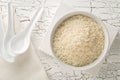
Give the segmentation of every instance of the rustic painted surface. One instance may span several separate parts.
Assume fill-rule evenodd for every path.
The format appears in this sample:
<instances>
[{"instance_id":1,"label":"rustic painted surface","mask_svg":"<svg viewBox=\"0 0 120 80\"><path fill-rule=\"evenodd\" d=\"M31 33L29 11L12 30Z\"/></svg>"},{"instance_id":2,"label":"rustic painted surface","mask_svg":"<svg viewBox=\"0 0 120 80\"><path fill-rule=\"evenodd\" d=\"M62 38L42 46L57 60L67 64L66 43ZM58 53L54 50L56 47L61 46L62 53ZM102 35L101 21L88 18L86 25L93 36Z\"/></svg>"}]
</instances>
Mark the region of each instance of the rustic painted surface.
<instances>
[{"instance_id":1,"label":"rustic painted surface","mask_svg":"<svg viewBox=\"0 0 120 80\"><path fill-rule=\"evenodd\" d=\"M44 53L38 53L38 57L39 56L41 61L43 64L50 79L51 80L120 80L120 35L117 35L117 36L110 50L106 56L104 62L100 65L99 70L97 73L92 73L88 71L73 70L68 68L62 67L62 65L57 61L53 58L49 56ZM63 2L74 7L83 11L91 12L92 13L101 18L103 22L107 25L109 24L110 26L119 27L120 27L120 0L64 0ZM32 37L33 43L34 43L36 48L37 48L40 46L39 42L45 35L46 31L50 24L55 14L58 7L59 7L60 1L56 0L47 0L46 3L45 11L43 16L40 21L39 19L38 21L35 28L34 29ZM20 20L22 26L18 29L23 29L26 24L28 24L37 7L38 6L29 6L23 7L23 5L20 5L19 2L30 3L37 5L40 5L42 1L43 0L0 0L0 14L4 15L3 16L3 19L7 14L7 2L10 1L18 5L16 6L15 7L15 11ZM24 27L23 25L24 23ZM18 30L17 32L19 32Z\"/></svg>"}]
</instances>

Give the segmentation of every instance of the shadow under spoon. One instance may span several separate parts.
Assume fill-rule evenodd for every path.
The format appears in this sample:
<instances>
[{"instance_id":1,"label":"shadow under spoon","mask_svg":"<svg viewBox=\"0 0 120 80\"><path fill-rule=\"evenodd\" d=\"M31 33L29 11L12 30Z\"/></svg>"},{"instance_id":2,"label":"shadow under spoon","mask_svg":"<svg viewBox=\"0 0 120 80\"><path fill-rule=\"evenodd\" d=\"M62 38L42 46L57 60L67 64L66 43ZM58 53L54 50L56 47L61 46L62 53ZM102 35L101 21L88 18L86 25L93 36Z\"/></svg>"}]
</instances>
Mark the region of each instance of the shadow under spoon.
<instances>
[{"instance_id":1,"label":"shadow under spoon","mask_svg":"<svg viewBox=\"0 0 120 80\"><path fill-rule=\"evenodd\" d=\"M3 43L4 31L4 27L3 23L2 14L0 14L0 56L2 59L3 47Z\"/></svg>"},{"instance_id":2,"label":"shadow under spoon","mask_svg":"<svg viewBox=\"0 0 120 80\"><path fill-rule=\"evenodd\" d=\"M13 26L14 26L13 23L13 9L10 2L9 4L8 2L8 25L7 30L5 34L3 43L3 47L4 51L3 49L4 53L2 53L2 55L4 59L5 60L9 62L14 62L14 57L13 57L8 53L12 53L10 52L8 52L7 47L8 44L10 40L15 34Z\"/></svg>"}]
</instances>

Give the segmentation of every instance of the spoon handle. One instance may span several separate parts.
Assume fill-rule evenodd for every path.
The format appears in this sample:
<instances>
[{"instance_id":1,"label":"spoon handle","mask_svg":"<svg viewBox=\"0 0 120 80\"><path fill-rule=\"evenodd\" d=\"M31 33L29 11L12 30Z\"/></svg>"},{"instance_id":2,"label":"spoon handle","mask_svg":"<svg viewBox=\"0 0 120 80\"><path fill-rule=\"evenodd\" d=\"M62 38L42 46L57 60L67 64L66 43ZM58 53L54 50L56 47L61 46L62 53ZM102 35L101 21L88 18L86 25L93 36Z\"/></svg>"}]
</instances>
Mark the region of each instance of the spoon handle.
<instances>
[{"instance_id":1,"label":"spoon handle","mask_svg":"<svg viewBox=\"0 0 120 80\"><path fill-rule=\"evenodd\" d=\"M26 30L27 30L30 35L32 30L34 26L34 25L37 21L40 17L41 18L44 8L46 1L47 0L43 0L41 7L38 8L38 9L32 18L29 25L27 26Z\"/></svg>"},{"instance_id":2,"label":"spoon handle","mask_svg":"<svg viewBox=\"0 0 120 80\"><path fill-rule=\"evenodd\" d=\"M33 30L34 25L36 22L41 16L43 12L44 8L43 7L39 7L39 8L31 20L29 25L26 27L25 32L28 32L28 34L31 34L32 28Z\"/></svg>"}]
</instances>

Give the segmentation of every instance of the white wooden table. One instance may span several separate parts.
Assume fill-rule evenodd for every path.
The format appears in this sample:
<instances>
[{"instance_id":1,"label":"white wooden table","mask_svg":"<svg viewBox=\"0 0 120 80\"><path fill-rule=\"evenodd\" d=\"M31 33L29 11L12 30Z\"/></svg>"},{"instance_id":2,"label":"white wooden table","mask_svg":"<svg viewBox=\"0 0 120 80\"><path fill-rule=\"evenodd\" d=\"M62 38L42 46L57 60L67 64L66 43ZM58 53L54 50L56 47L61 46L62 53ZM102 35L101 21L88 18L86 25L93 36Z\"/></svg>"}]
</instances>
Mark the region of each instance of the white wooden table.
<instances>
[{"instance_id":1,"label":"white wooden table","mask_svg":"<svg viewBox=\"0 0 120 80\"><path fill-rule=\"evenodd\" d=\"M103 64L102 64L100 69L97 74L92 74L88 72L85 71L73 70L66 68L60 67L63 65L61 65L53 58L43 53L38 53L40 59L43 64L50 79L51 80L120 80L120 35L117 35L116 39L110 50L107 55ZM110 26L119 27L120 27L120 0L65 0L61 2L63 2L74 7L83 11L91 12L92 13L101 18L102 20L105 24L109 24ZM44 15L42 19L38 21L35 28L33 32L32 38L36 48L37 48L40 46L39 42L44 36L46 32L46 31L50 24L60 3L60 0L47 0L47 2ZM35 10L35 7L22 7L18 6L15 8L17 15L20 19L21 24L25 24L29 23L29 21ZM0 13L7 15L6 4L9 0L0 0ZM10 1L14 3L23 2L35 4L36 4L40 5L42 0L12 0ZM21 28L22 30L22 27Z\"/></svg>"}]
</instances>

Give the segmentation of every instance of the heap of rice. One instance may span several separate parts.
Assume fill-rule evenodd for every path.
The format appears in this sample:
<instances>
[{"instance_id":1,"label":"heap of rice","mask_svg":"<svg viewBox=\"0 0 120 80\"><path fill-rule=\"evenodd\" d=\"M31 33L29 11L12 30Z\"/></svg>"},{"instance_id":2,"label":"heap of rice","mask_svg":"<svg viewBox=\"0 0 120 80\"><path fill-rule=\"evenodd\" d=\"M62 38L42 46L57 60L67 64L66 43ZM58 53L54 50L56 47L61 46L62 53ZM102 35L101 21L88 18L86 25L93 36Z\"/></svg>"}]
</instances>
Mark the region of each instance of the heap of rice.
<instances>
[{"instance_id":1,"label":"heap of rice","mask_svg":"<svg viewBox=\"0 0 120 80\"><path fill-rule=\"evenodd\" d=\"M75 15L68 18L61 23L56 30L53 37L53 41L52 46L53 46L53 50L55 54L59 59L68 64L75 66L84 66L93 62L98 58L102 51L104 46L104 33L102 28L101 25L96 22L96 21L89 17L79 14L77 15Z\"/></svg>"}]
</instances>

